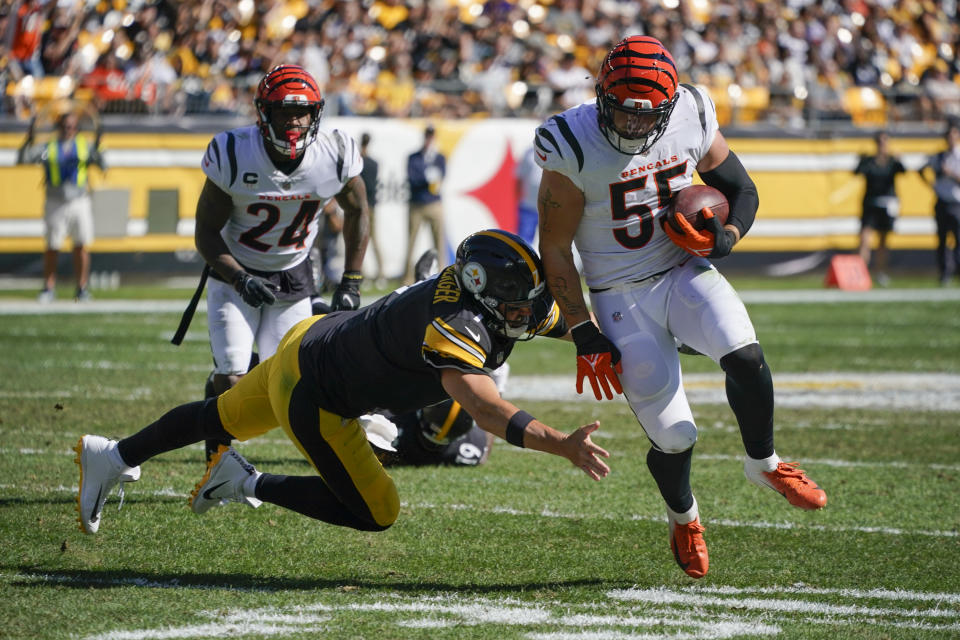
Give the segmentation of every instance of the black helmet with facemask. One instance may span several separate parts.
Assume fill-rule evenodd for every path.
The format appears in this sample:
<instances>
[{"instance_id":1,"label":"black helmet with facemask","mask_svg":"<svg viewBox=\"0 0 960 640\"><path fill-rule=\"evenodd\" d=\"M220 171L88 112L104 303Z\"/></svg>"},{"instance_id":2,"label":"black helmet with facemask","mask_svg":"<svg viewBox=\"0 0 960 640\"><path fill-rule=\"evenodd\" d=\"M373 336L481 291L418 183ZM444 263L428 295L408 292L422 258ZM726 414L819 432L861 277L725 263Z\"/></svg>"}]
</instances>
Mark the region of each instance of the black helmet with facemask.
<instances>
[{"instance_id":1,"label":"black helmet with facemask","mask_svg":"<svg viewBox=\"0 0 960 640\"><path fill-rule=\"evenodd\" d=\"M537 327L547 319L553 306L553 300L546 287L543 267L539 257L526 241L512 233L496 228L473 233L462 241L456 252L456 268L463 290L474 297L479 304L487 329L504 337L520 340L531 339L535 334Z\"/></svg>"}]
</instances>

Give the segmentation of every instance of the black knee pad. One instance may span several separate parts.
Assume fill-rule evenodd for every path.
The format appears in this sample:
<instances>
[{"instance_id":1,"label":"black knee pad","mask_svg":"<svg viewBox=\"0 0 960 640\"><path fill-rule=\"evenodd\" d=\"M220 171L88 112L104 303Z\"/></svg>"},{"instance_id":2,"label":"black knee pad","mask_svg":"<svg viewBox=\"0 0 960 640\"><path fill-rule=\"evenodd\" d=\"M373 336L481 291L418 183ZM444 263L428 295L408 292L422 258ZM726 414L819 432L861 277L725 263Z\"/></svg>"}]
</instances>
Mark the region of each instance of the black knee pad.
<instances>
[{"instance_id":1,"label":"black knee pad","mask_svg":"<svg viewBox=\"0 0 960 640\"><path fill-rule=\"evenodd\" d=\"M754 375L766 365L762 349L758 343L752 343L728 354L720 359L720 366L726 373L735 379L742 375Z\"/></svg>"}]
</instances>

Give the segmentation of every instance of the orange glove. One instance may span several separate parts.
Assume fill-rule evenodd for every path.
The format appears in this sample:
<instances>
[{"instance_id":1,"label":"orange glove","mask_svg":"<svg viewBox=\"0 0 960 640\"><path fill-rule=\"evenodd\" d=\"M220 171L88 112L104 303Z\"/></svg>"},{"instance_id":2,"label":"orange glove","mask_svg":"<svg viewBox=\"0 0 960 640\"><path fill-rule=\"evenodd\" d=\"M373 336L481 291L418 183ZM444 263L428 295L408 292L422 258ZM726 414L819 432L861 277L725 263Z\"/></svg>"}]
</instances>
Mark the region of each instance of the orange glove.
<instances>
[{"instance_id":1,"label":"orange glove","mask_svg":"<svg viewBox=\"0 0 960 640\"><path fill-rule=\"evenodd\" d=\"M623 372L619 349L589 320L583 322L572 329L572 336L577 348L577 376L576 389L578 394L583 394L583 378L588 378L597 400L602 400L601 387L607 399L612 399L611 386L618 394L622 394L622 386L616 374Z\"/></svg>"},{"instance_id":2,"label":"orange glove","mask_svg":"<svg viewBox=\"0 0 960 640\"><path fill-rule=\"evenodd\" d=\"M704 257L710 255L714 248L715 242L715 234L711 231L700 231L694 228L681 212L674 212L672 221L682 230L678 233L672 225L667 223L667 216L661 217L661 226L665 232L676 245L692 255ZM702 211L704 217L709 223L715 216L710 207L704 207Z\"/></svg>"}]
</instances>

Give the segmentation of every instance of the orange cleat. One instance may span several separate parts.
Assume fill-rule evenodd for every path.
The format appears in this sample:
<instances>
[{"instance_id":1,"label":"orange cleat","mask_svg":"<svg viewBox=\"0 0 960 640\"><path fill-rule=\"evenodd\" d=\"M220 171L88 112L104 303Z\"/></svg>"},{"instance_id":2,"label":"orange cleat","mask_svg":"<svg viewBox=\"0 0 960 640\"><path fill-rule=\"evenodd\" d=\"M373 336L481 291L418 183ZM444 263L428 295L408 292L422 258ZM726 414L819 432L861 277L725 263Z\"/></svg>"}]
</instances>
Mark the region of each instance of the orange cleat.
<instances>
[{"instance_id":1,"label":"orange cleat","mask_svg":"<svg viewBox=\"0 0 960 640\"><path fill-rule=\"evenodd\" d=\"M670 522L670 542L674 557L678 565L688 575L693 578L698 579L706 575L709 567L709 561L707 547L703 537L704 528L700 523L699 517L686 524L679 524L667 515Z\"/></svg>"},{"instance_id":2,"label":"orange cleat","mask_svg":"<svg viewBox=\"0 0 960 640\"><path fill-rule=\"evenodd\" d=\"M807 510L816 510L824 507L827 502L827 497L824 491L812 480L805 474L804 470L797 468L799 463L795 462L786 463L781 460L774 471L766 472L752 469L748 463L744 467L744 473L748 479L759 486L771 488L785 497L792 506Z\"/></svg>"}]
</instances>

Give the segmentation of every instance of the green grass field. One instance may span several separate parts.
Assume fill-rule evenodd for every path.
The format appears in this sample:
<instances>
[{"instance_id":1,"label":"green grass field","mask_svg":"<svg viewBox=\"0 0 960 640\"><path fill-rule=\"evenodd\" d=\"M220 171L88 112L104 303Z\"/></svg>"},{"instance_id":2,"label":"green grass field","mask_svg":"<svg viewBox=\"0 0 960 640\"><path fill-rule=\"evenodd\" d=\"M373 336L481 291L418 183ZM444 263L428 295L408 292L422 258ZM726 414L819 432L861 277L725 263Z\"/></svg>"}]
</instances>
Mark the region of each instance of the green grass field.
<instances>
[{"instance_id":1,"label":"green grass field","mask_svg":"<svg viewBox=\"0 0 960 640\"><path fill-rule=\"evenodd\" d=\"M829 492L829 506L813 514L793 509L778 495L748 483L741 472L742 445L729 407L709 395L712 361L683 356L692 387L703 384L707 400L693 403L701 434L694 456L693 483L710 548L711 572L699 582L688 578L675 566L668 546L662 501L644 465L647 441L624 401L578 401L571 382L567 401L512 399L538 417L565 431L597 418L603 426L594 439L612 453L610 477L596 483L558 458L497 443L487 464L475 469L401 468L392 471L403 502L398 522L384 533L363 533L318 523L268 504L256 510L233 504L198 517L187 509L187 496L204 471L200 444L145 463L141 481L128 485L122 510L115 495L107 502L98 536L80 534L74 510L77 472L71 448L84 432L122 438L177 404L199 398L210 364L204 316L198 315L182 347L169 344L179 313L4 313L0 298L0 607L0 639L73 638L112 640L183 638L454 638L572 640L763 638L819 639L960 638L960 402L960 304L955 297L941 301L775 304L747 302L778 385L777 450L785 459L796 460ZM515 381L551 374L573 377L572 345L539 340L519 346L510 363ZM307 465L279 430L237 447L259 469L283 473L310 473ZM186 300L190 295L121 290L98 298Z\"/></svg>"}]
</instances>

